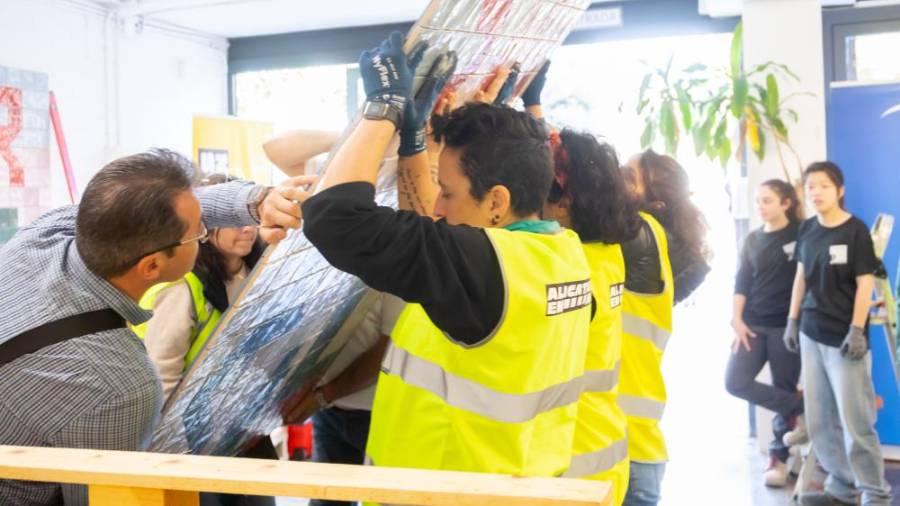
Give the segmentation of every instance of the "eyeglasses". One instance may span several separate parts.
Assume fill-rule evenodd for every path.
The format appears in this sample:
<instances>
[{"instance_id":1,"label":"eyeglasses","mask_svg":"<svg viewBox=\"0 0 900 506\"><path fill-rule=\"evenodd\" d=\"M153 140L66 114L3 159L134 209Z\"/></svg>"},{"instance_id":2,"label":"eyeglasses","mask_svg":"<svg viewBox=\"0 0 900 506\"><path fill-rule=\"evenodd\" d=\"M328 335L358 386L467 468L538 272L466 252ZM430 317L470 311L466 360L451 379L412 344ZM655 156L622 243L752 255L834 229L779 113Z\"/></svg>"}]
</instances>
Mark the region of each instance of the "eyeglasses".
<instances>
[{"instance_id":1,"label":"eyeglasses","mask_svg":"<svg viewBox=\"0 0 900 506\"><path fill-rule=\"evenodd\" d=\"M129 262L129 266L136 263L141 259L147 256L155 253L195 242L202 244L206 243L209 238L209 232L205 225L201 221L201 234L195 237L171 243L142 254Z\"/></svg>"}]
</instances>

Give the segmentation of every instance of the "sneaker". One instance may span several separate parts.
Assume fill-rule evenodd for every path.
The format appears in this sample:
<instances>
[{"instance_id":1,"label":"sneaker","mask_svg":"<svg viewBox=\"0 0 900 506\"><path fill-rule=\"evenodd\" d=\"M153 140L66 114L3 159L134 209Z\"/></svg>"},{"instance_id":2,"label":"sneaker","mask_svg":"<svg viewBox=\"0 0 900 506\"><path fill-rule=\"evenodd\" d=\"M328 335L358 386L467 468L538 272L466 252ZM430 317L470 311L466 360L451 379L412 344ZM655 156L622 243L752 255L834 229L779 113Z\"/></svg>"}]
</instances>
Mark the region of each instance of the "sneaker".
<instances>
[{"instance_id":1,"label":"sneaker","mask_svg":"<svg viewBox=\"0 0 900 506\"><path fill-rule=\"evenodd\" d=\"M782 462L776 456L771 456L769 465L763 476L765 485L768 487L773 487L778 488L783 487L787 484L789 473L789 469L786 462Z\"/></svg>"},{"instance_id":2,"label":"sneaker","mask_svg":"<svg viewBox=\"0 0 900 506\"><path fill-rule=\"evenodd\" d=\"M825 492L807 492L801 494L799 498L799 505L804 506L855 506L857 502L845 502Z\"/></svg>"},{"instance_id":3,"label":"sneaker","mask_svg":"<svg viewBox=\"0 0 900 506\"><path fill-rule=\"evenodd\" d=\"M802 414L797 416L794 422L794 427L783 436L782 441L784 445L790 447L798 445L806 444L809 440L807 429L805 422L805 418Z\"/></svg>"}]
</instances>

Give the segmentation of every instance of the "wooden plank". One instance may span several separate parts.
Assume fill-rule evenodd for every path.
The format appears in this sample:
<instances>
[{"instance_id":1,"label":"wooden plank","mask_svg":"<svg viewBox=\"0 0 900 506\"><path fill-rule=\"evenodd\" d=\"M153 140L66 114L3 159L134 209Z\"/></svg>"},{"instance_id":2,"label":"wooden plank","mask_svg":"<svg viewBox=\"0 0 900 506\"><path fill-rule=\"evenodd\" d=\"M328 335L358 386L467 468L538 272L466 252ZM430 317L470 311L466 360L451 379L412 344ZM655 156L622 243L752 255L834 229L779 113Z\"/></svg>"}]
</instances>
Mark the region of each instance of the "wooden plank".
<instances>
[{"instance_id":1,"label":"wooden plank","mask_svg":"<svg viewBox=\"0 0 900 506\"><path fill-rule=\"evenodd\" d=\"M95 450L0 446L0 478L186 491L197 491L346 500L359 500L396 504L413 504L427 506L480 506L486 504L494 506L558 506L611 505L611 483L555 478L525 478L485 474L234 458Z\"/></svg>"},{"instance_id":2,"label":"wooden plank","mask_svg":"<svg viewBox=\"0 0 900 506\"><path fill-rule=\"evenodd\" d=\"M179 491L117 486L91 485L89 489L89 506L199 506L199 493L190 491Z\"/></svg>"}]
</instances>

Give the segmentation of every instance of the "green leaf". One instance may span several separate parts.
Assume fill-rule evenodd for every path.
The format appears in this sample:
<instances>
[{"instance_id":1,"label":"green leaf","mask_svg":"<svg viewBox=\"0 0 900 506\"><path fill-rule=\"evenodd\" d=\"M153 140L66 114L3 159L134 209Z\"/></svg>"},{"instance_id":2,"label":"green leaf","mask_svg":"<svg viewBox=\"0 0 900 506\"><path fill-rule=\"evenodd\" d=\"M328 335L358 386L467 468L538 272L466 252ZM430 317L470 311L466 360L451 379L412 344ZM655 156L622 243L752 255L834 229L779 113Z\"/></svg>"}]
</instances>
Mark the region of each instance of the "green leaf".
<instances>
[{"instance_id":1,"label":"green leaf","mask_svg":"<svg viewBox=\"0 0 900 506\"><path fill-rule=\"evenodd\" d=\"M668 100L662 104L660 115L660 123L659 128L665 142L667 154L676 154L678 143L678 131L674 112L673 101Z\"/></svg>"},{"instance_id":2,"label":"green leaf","mask_svg":"<svg viewBox=\"0 0 900 506\"><path fill-rule=\"evenodd\" d=\"M645 95L649 87L652 78L652 74L648 72L644 77L642 81L639 93L638 102L639 104L643 104L645 99ZM640 114L643 108L642 106L638 108L637 113Z\"/></svg>"},{"instance_id":3,"label":"green leaf","mask_svg":"<svg viewBox=\"0 0 900 506\"><path fill-rule=\"evenodd\" d=\"M794 122L797 122L799 119L798 113L795 110L791 109L786 109L785 112L791 117Z\"/></svg>"},{"instance_id":4,"label":"green leaf","mask_svg":"<svg viewBox=\"0 0 900 506\"><path fill-rule=\"evenodd\" d=\"M760 128L758 133L759 137L759 149L756 154L760 161L764 160L766 152L766 141L767 137L764 131Z\"/></svg>"},{"instance_id":5,"label":"green leaf","mask_svg":"<svg viewBox=\"0 0 900 506\"><path fill-rule=\"evenodd\" d=\"M778 85L775 76L771 73L767 75L766 84L766 96L764 102L767 115L772 116L776 116L780 103L780 97Z\"/></svg>"},{"instance_id":6,"label":"green leaf","mask_svg":"<svg viewBox=\"0 0 900 506\"><path fill-rule=\"evenodd\" d=\"M648 117L645 121L645 127L640 140L642 149L645 149L651 146L655 138L655 125L653 120Z\"/></svg>"},{"instance_id":7,"label":"green leaf","mask_svg":"<svg viewBox=\"0 0 900 506\"><path fill-rule=\"evenodd\" d=\"M692 65L683 70L684 73L691 73L703 71L707 70L708 67L704 64L700 63L696 63Z\"/></svg>"},{"instance_id":8,"label":"green leaf","mask_svg":"<svg viewBox=\"0 0 900 506\"><path fill-rule=\"evenodd\" d=\"M718 156L721 164L723 168L725 168L731 156L732 147L731 142L729 138L725 137L722 141L718 148Z\"/></svg>"},{"instance_id":9,"label":"green leaf","mask_svg":"<svg viewBox=\"0 0 900 506\"><path fill-rule=\"evenodd\" d=\"M650 102L650 100L648 99L644 99L638 104L637 109L637 114L642 114L642 113L646 107Z\"/></svg>"},{"instance_id":10,"label":"green leaf","mask_svg":"<svg viewBox=\"0 0 900 506\"><path fill-rule=\"evenodd\" d=\"M731 45L731 56L730 61L732 78L735 78L741 74L742 40L742 32L743 34L742 22L738 22L733 34Z\"/></svg>"},{"instance_id":11,"label":"green leaf","mask_svg":"<svg viewBox=\"0 0 900 506\"><path fill-rule=\"evenodd\" d=\"M788 138L788 132L786 127L781 119L777 117L773 117L770 122L778 134L786 141Z\"/></svg>"},{"instance_id":12,"label":"green leaf","mask_svg":"<svg viewBox=\"0 0 900 506\"><path fill-rule=\"evenodd\" d=\"M714 142L714 140L710 141L706 148L706 154L709 159L714 161L717 158L719 145Z\"/></svg>"},{"instance_id":13,"label":"green leaf","mask_svg":"<svg viewBox=\"0 0 900 506\"><path fill-rule=\"evenodd\" d=\"M796 81L800 82L800 78L787 66L788 65L775 63L774 65L775 65Z\"/></svg>"},{"instance_id":14,"label":"green leaf","mask_svg":"<svg viewBox=\"0 0 900 506\"><path fill-rule=\"evenodd\" d=\"M800 81L799 77L786 65L774 62L775 61L769 61L764 63L760 64L753 68L753 70L746 74L749 76L766 71L773 67L786 75L796 81Z\"/></svg>"},{"instance_id":15,"label":"green leaf","mask_svg":"<svg viewBox=\"0 0 900 506\"><path fill-rule=\"evenodd\" d=\"M749 100L764 104L768 101L767 100L768 94L767 89L759 84L754 83L753 88L756 92L759 98L755 98L751 93Z\"/></svg>"},{"instance_id":16,"label":"green leaf","mask_svg":"<svg viewBox=\"0 0 900 506\"><path fill-rule=\"evenodd\" d=\"M732 95L731 109L732 115L736 118L740 118L744 113L744 109L748 99L749 89L748 80L744 77L733 79L732 85L733 97Z\"/></svg>"},{"instance_id":17,"label":"green leaf","mask_svg":"<svg viewBox=\"0 0 900 506\"><path fill-rule=\"evenodd\" d=\"M706 117L704 123L708 125L707 129L711 129L722 103L724 101L724 97L718 97L710 103L709 108L706 113Z\"/></svg>"},{"instance_id":18,"label":"green leaf","mask_svg":"<svg viewBox=\"0 0 900 506\"><path fill-rule=\"evenodd\" d=\"M692 134L696 156L701 156L706 149L709 139L710 127L705 124L699 124L693 129Z\"/></svg>"},{"instance_id":19,"label":"green leaf","mask_svg":"<svg viewBox=\"0 0 900 506\"><path fill-rule=\"evenodd\" d=\"M679 106L681 111L685 132L692 130L692 114L691 107L692 103L690 98L687 93L682 87L681 82L675 84L675 87Z\"/></svg>"},{"instance_id":20,"label":"green leaf","mask_svg":"<svg viewBox=\"0 0 900 506\"><path fill-rule=\"evenodd\" d=\"M715 132L714 137L714 142L717 148L722 142L726 137L727 128L728 122L728 116L724 115L721 119Z\"/></svg>"}]
</instances>

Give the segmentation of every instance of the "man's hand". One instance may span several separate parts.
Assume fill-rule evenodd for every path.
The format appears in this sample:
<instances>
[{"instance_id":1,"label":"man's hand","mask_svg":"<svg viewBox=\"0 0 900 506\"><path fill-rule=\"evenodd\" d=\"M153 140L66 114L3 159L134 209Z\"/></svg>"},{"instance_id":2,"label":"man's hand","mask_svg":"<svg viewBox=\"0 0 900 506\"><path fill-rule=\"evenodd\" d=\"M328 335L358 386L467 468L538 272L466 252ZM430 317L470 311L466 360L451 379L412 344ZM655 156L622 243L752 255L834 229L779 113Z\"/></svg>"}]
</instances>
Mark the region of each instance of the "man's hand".
<instances>
[{"instance_id":1,"label":"man's hand","mask_svg":"<svg viewBox=\"0 0 900 506\"><path fill-rule=\"evenodd\" d=\"M735 338L732 344L732 352L736 354L742 345L749 352L751 348L748 337L756 338L757 334L750 329L742 319L737 319L732 322L732 326L735 332Z\"/></svg>"},{"instance_id":2,"label":"man's hand","mask_svg":"<svg viewBox=\"0 0 900 506\"><path fill-rule=\"evenodd\" d=\"M840 348L841 355L846 358L853 360L859 360L864 357L868 350L868 343L866 338L864 329L852 324Z\"/></svg>"},{"instance_id":3,"label":"man's hand","mask_svg":"<svg viewBox=\"0 0 900 506\"><path fill-rule=\"evenodd\" d=\"M287 229L295 229L300 227L302 217L299 205L309 197L309 187L316 182L317 176L305 175L288 179L278 186L270 190L258 207L258 214L260 218L259 234L262 239L269 244L275 245L286 237Z\"/></svg>"},{"instance_id":4,"label":"man's hand","mask_svg":"<svg viewBox=\"0 0 900 506\"><path fill-rule=\"evenodd\" d=\"M407 103L405 112L403 125L400 131L400 145L398 151L400 157L409 157L426 150L425 133L428 119L435 107L435 103L449 80L453 76L458 59L455 52L449 51L438 56L432 64L413 100Z\"/></svg>"}]
</instances>

